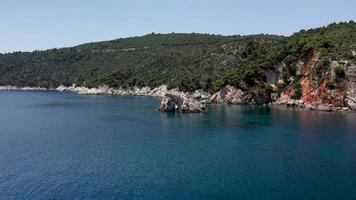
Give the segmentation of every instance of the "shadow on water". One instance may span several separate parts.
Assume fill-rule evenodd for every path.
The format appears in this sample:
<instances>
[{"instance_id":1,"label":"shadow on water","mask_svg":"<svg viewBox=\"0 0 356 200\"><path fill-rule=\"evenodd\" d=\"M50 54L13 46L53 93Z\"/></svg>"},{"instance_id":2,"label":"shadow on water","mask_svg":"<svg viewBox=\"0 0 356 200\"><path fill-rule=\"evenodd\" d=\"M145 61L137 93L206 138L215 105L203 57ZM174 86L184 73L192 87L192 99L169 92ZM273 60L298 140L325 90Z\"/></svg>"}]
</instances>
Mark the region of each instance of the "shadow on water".
<instances>
[{"instance_id":1,"label":"shadow on water","mask_svg":"<svg viewBox=\"0 0 356 200\"><path fill-rule=\"evenodd\" d=\"M180 130L189 131L189 130L194 131L204 131L205 133L214 132L221 132L225 130L230 131L243 130L247 130L252 131L261 129L265 127L269 127L273 125L272 117L270 117L271 109L267 107L257 106L247 106L225 105L209 105L209 106L206 112L197 114L198 113L160 113L160 118L162 127L167 130L173 130L179 127Z\"/></svg>"},{"instance_id":2,"label":"shadow on water","mask_svg":"<svg viewBox=\"0 0 356 200\"><path fill-rule=\"evenodd\" d=\"M213 127L216 122L217 124L217 128L227 130L247 130L251 131L258 130L264 128L269 127L274 124L270 115L271 111L270 107L260 106L252 106L230 105L210 105L210 111L206 115L212 117L208 120Z\"/></svg>"},{"instance_id":3,"label":"shadow on water","mask_svg":"<svg viewBox=\"0 0 356 200\"><path fill-rule=\"evenodd\" d=\"M304 134L309 133L314 134L329 133L336 134L341 132L350 134L354 133L353 127L356 113L326 112L274 107L265 106L241 105L209 105L207 111L204 113L197 114L169 113L160 113L160 118L162 126L168 129L176 126L183 127L186 129L197 127L208 131L216 129L223 130L245 130L249 132L260 131L267 128L286 129L292 129Z\"/></svg>"}]
</instances>

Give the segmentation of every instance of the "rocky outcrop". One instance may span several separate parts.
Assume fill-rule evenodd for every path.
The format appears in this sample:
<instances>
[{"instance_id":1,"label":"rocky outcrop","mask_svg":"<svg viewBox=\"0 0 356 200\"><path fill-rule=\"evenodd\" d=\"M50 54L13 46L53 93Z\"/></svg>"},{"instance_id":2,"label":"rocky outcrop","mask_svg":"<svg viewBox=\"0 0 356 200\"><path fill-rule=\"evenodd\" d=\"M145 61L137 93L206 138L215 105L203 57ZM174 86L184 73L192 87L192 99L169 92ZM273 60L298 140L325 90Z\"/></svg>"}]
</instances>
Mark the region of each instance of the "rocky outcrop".
<instances>
[{"instance_id":1,"label":"rocky outcrop","mask_svg":"<svg viewBox=\"0 0 356 200\"><path fill-rule=\"evenodd\" d=\"M182 92L169 92L171 93L167 93L163 96L159 109L159 111L166 112L173 112L194 113L199 113L204 111L205 109L204 105L199 102L199 101L195 100L190 96Z\"/></svg>"},{"instance_id":2,"label":"rocky outcrop","mask_svg":"<svg viewBox=\"0 0 356 200\"><path fill-rule=\"evenodd\" d=\"M306 108L314 110L328 111L332 111L336 110L339 111L356 110L356 67L347 61L333 61L323 66L319 66L319 71L317 68L317 62L318 54L314 53L309 60L300 61L298 70L299 70L300 75L304 75L302 79L295 82L285 90L277 100L273 103L276 105L284 105L288 106ZM293 99L292 97L296 90L292 85L300 84L300 100ZM334 70L338 67L345 71L345 77L337 77Z\"/></svg>"},{"instance_id":3,"label":"rocky outcrop","mask_svg":"<svg viewBox=\"0 0 356 200\"><path fill-rule=\"evenodd\" d=\"M216 104L223 103L238 104L242 104L248 102L248 98L247 100L246 95L241 89L238 89L232 86L229 85L223 88L219 91L211 96L210 99L212 103L218 103Z\"/></svg>"},{"instance_id":4,"label":"rocky outcrop","mask_svg":"<svg viewBox=\"0 0 356 200\"><path fill-rule=\"evenodd\" d=\"M212 103L217 103L217 104L221 103L238 104L261 104L268 103L270 100L270 95L266 93L262 93L258 94L257 92L245 92L232 86L228 85L223 88L219 91L211 96L210 99Z\"/></svg>"}]
</instances>

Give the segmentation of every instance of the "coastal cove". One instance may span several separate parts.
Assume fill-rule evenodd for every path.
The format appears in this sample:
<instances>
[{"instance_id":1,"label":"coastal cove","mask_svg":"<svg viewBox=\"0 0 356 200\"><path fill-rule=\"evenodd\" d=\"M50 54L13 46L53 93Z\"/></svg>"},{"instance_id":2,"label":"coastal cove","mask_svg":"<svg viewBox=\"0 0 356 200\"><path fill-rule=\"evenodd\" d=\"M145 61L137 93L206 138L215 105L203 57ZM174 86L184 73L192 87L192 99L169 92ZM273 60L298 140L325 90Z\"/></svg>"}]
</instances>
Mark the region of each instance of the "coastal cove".
<instances>
[{"instance_id":1,"label":"coastal cove","mask_svg":"<svg viewBox=\"0 0 356 200\"><path fill-rule=\"evenodd\" d=\"M232 199L302 199L307 196L317 199L356 199L356 193L356 114L352 112L320 112L305 110L295 110L268 106L208 104L206 112L197 114L165 113L156 112L160 102L159 98L124 96L79 95L74 93L51 91L46 92L0 91L0 199L74 199L78 198L95 199L159 198L164 199L215 199L219 198Z\"/></svg>"}]
</instances>

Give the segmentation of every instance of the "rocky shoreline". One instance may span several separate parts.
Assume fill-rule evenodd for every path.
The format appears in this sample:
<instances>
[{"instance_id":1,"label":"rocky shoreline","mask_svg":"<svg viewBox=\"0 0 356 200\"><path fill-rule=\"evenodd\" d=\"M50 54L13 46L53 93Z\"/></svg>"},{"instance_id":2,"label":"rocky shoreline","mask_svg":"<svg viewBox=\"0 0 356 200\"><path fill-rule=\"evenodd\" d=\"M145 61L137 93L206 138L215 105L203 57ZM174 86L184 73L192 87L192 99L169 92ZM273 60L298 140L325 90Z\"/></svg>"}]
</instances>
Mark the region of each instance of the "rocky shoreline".
<instances>
[{"instance_id":1,"label":"rocky shoreline","mask_svg":"<svg viewBox=\"0 0 356 200\"><path fill-rule=\"evenodd\" d=\"M135 96L152 97L161 98L162 102L159 110L163 112L177 112L194 113L203 112L205 108L205 104L210 103L210 94L201 90L198 90L192 93L178 91L177 89L170 89L165 85L160 86L152 89L150 87L146 87L138 88L140 87L124 88L114 88L106 86L100 86L96 88L90 88L79 86L73 85L68 87L68 86L61 85L56 88L32 87L3 86L0 86L0 91L48 91L71 92L76 93L82 95L97 95L120 96ZM164 101L168 103L168 105L164 105Z\"/></svg>"},{"instance_id":2,"label":"rocky shoreline","mask_svg":"<svg viewBox=\"0 0 356 200\"><path fill-rule=\"evenodd\" d=\"M25 87L9 86L0 86L0 91L51 91L56 90L51 88L49 89L50 88L38 87Z\"/></svg>"},{"instance_id":3,"label":"rocky shoreline","mask_svg":"<svg viewBox=\"0 0 356 200\"><path fill-rule=\"evenodd\" d=\"M212 103L219 104L221 103L249 105L257 104L262 105L276 106L280 107L297 108L310 110L327 111L329 112L334 111L351 111L355 110L352 105L347 102L342 106L338 106L333 104L324 103L321 101L316 101L306 102L301 99L300 100L292 99L288 96L284 96L268 99L265 94L258 95L254 93L250 92L244 92L240 89L236 88L232 86L226 86L216 93L212 95L210 99Z\"/></svg>"},{"instance_id":4,"label":"rocky shoreline","mask_svg":"<svg viewBox=\"0 0 356 200\"><path fill-rule=\"evenodd\" d=\"M206 92L199 90L191 93L187 92L182 92L177 89L170 89L165 85L160 86L152 89L150 87L114 88L106 86L100 86L96 88L89 88L75 85L69 86L60 85L59 87L55 88L33 87L1 86L0 87L0 91L48 91L71 92L83 95L98 95L121 96L132 96L155 97L162 99L159 110L163 112L188 112L195 113L204 112L206 104L214 103L215 104L225 103L230 104L240 104L242 105L247 104L251 105L256 104L261 104L271 106L294 108L323 111L352 111L353 109L349 107L342 107L324 104L309 104L301 100L288 99L278 98L271 102L261 103L261 97L257 97L250 93L246 93L232 86L227 86L212 95Z\"/></svg>"},{"instance_id":5,"label":"rocky shoreline","mask_svg":"<svg viewBox=\"0 0 356 200\"><path fill-rule=\"evenodd\" d=\"M331 104L327 104L317 103L309 104L303 101L304 100L297 100L291 99L287 100L277 101L269 104L276 106L281 106L293 108L298 108L312 110L325 111L329 112L334 111L340 111L344 112L347 111L351 111L353 110L349 107L343 106L335 106Z\"/></svg>"},{"instance_id":6,"label":"rocky shoreline","mask_svg":"<svg viewBox=\"0 0 356 200\"><path fill-rule=\"evenodd\" d=\"M137 96L156 97L163 98L166 93L175 93L179 92L185 95L191 96L195 99L201 100L203 104L208 102L211 94L205 92L201 90L198 90L192 93L185 92L181 92L176 89L170 89L165 85L160 86L152 89L150 87L146 87L138 88L140 87L124 88L114 88L106 86L100 86L96 88L90 88L79 86L71 85L73 86L67 86L61 85L56 88L32 87L28 87L6 86L0 86L0 91L52 91L67 92L71 92L76 93L82 95L102 95L125 96Z\"/></svg>"}]
</instances>

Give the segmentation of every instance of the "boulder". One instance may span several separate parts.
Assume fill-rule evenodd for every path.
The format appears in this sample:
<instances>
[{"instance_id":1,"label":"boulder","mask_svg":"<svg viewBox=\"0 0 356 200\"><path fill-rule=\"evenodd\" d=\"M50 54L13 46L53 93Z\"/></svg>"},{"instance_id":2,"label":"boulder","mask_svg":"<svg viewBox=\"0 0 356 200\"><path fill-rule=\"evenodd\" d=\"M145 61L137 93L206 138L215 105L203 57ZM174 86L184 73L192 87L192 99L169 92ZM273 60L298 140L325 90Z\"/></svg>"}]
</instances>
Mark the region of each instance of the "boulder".
<instances>
[{"instance_id":1,"label":"boulder","mask_svg":"<svg viewBox=\"0 0 356 200\"><path fill-rule=\"evenodd\" d=\"M182 92L169 92L171 93L167 93L163 96L159 109L159 111L164 112L174 112L193 113L199 113L204 111L205 109L204 105L199 102L188 95Z\"/></svg>"},{"instance_id":2,"label":"boulder","mask_svg":"<svg viewBox=\"0 0 356 200\"><path fill-rule=\"evenodd\" d=\"M62 92L67 90L67 87L63 85L61 85L57 87L56 90Z\"/></svg>"}]
</instances>

